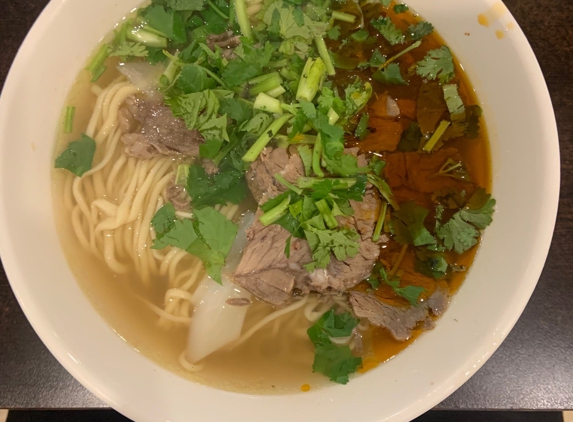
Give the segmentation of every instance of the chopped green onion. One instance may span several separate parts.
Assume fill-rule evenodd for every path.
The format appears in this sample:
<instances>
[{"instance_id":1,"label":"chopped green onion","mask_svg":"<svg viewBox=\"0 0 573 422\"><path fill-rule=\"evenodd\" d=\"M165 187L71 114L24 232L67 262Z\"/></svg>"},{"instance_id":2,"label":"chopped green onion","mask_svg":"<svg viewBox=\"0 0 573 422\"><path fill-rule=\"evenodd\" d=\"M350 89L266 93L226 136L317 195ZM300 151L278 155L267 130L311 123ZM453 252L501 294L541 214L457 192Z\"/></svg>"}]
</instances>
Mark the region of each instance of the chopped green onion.
<instances>
[{"instance_id":1,"label":"chopped green onion","mask_svg":"<svg viewBox=\"0 0 573 422\"><path fill-rule=\"evenodd\" d=\"M247 82L251 85L255 85L272 78L280 77L279 73L277 72L272 72L267 74L256 77Z\"/></svg>"},{"instance_id":2,"label":"chopped green onion","mask_svg":"<svg viewBox=\"0 0 573 422\"><path fill-rule=\"evenodd\" d=\"M321 168L321 162L323 146L320 135L318 135L315 144L313 151L312 162L312 167L314 172L318 177L323 178L324 174Z\"/></svg>"},{"instance_id":3,"label":"chopped green onion","mask_svg":"<svg viewBox=\"0 0 573 422\"><path fill-rule=\"evenodd\" d=\"M186 187L190 169L190 164L180 164L177 168L177 170L175 180L175 184L178 185L182 185Z\"/></svg>"},{"instance_id":4,"label":"chopped green onion","mask_svg":"<svg viewBox=\"0 0 573 422\"><path fill-rule=\"evenodd\" d=\"M354 40L358 42L363 42L367 40L369 36L369 32L367 30L363 29L360 30L352 34L351 37Z\"/></svg>"},{"instance_id":5,"label":"chopped green onion","mask_svg":"<svg viewBox=\"0 0 573 422\"><path fill-rule=\"evenodd\" d=\"M378 242L380 238L382 229L384 225L385 218L387 213L388 206L388 202L384 202L384 204L381 208L378 220L372 237L372 241L374 242Z\"/></svg>"},{"instance_id":6,"label":"chopped green onion","mask_svg":"<svg viewBox=\"0 0 573 422\"><path fill-rule=\"evenodd\" d=\"M136 42L143 44L149 47L163 48L167 48L168 40L164 37L152 32L150 27L144 28L134 28L127 32L127 39Z\"/></svg>"},{"instance_id":7,"label":"chopped green onion","mask_svg":"<svg viewBox=\"0 0 573 422\"><path fill-rule=\"evenodd\" d=\"M332 19L337 20L338 20L349 23L354 23L356 19L356 16L346 13L337 11L333 11L332 14Z\"/></svg>"},{"instance_id":8,"label":"chopped green onion","mask_svg":"<svg viewBox=\"0 0 573 422\"><path fill-rule=\"evenodd\" d=\"M266 94L274 98L276 98L278 97L286 92L286 89L282 86L278 86L278 87L273 89L266 92Z\"/></svg>"},{"instance_id":9,"label":"chopped green onion","mask_svg":"<svg viewBox=\"0 0 573 422\"><path fill-rule=\"evenodd\" d=\"M431 152L436 145L444 134L448 127L450 126L451 122L443 120L439 125L438 127L432 136L424 146L423 149L426 152Z\"/></svg>"},{"instance_id":10,"label":"chopped green onion","mask_svg":"<svg viewBox=\"0 0 573 422\"><path fill-rule=\"evenodd\" d=\"M321 87L326 76L326 67L324 62L320 57L315 60L309 58L306 63L302 73L297 91L296 97L297 101L303 99L312 102Z\"/></svg>"},{"instance_id":11,"label":"chopped green onion","mask_svg":"<svg viewBox=\"0 0 573 422\"><path fill-rule=\"evenodd\" d=\"M330 180L338 182L336 186L333 187L334 190L344 190L349 188L355 185L358 179L352 178L325 178L303 177L299 177L297 181L297 186L302 189L311 189L317 184L322 182L326 180Z\"/></svg>"},{"instance_id":12,"label":"chopped green onion","mask_svg":"<svg viewBox=\"0 0 573 422\"><path fill-rule=\"evenodd\" d=\"M280 174L276 174L275 177L276 180L285 187L298 194L302 194L303 190L299 188L285 179Z\"/></svg>"},{"instance_id":13,"label":"chopped green onion","mask_svg":"<svg viewBox=\"0 0 573 422\"><path fill-rule=\"evenodd\" d=\"M262 151L270 141L287 122L291 120L292 116L281 116L270 125L247 152L243 157L242 160L246 162L252 162L256 160ZM272 100L276 100L270 97L268 97Z\"/></svg>"},{"instance_id":14,"label":"chopped green onion","mask_svg":"<svg viewBox=\"0 0 573 422\"><path fill-rule=\"evenodd\" d=\"M170 60L168 65L164 72L160 78L160 83L164 86L169 86L174 82L177 75L180 67L180 63L178 59L179 51L176 51L174 55L172 55L168 52L164 50L164 53Z\"/></svg>"},{"instance_id":15,"label":"chopped green onion","mask_svg":"<svg viewBox=\"0 0 573 422\"><path fill-rule=\"evenodd\" d=\"M107 68L104 64L110 53L110 49L109 45L105 44L100 49L92 61L86 69L92 74L91 82L96 82L103 74Z\"/></svg>"},{"instance_id":16,"label":"chopped green onion","mask_svg":"<svg viewBox=\"0 0 573 422\"><path fill-rule=\"evenodd\" d=\"M338 227L338 222L334 216L333 213L325 199L320 200L314 203L314 204L322 216L327 226L331 229Z\"/></svg>"},{"instance_id":17,"label":"chopped green onion","mask_svg":"<svg viewBox=\"0 0 573 422\"><path fill-rule=\"evenodd\" d=\"M274 223L284 216L288 210L291 199L289 195L283 202L260 217L259 221L266 227Z\"/></svg>"},{"instance_id":18,"label":"chopped green onion","mask_svg":"<svg viewBox=\"0 0 573 422\"><path fill-rule=\"evenodd\" d=\"M266 79L262 81L255 86L249 90L249 94L253 96L271 90L275 89L281 86L283 80L277 75Z\"/></svg>"},{"instance_id":19,"label":"chopped green onion","mask_svg":"<svg viewBox=\"0 0 573 422\"><path fill-rule=\"evenodd\" d=\"M66 109L64 124L64 133L69 134L73 132L73 127L74 119L76 108L73 106L68 106Z\"/></svg>"},{"instance_id":20,"label":"chopped green onion","mask_svg":"<svg viewBox=\"0 0 573 422\"><path fill-rule=\"evenodd\" d=\"M317 46L318 51L326 67L327 74L333 77L336 73L329 50L327 48L325 42L323 38L319 36L315 36L315 42Z\"/></svg>"},{"instance_id":21,"label":"chopped green onion","mask_svg":"<svg viewBox=\"0 0 573 422\"><path fill-rule=\"evenodd\" d=\"M267 65L267 67L272 68L283 68L289 64L288 60L287 59L271 62Z\"/></svg>"},{"instance_id":22,"label":"chopped green onion","mask_svg":"<svg viewBox=\"0 0 573 422\"><path fill-rule=\"evenodd\" d=\"M262 92L258 94L255 100L253 107L256 110L260 110L272 113L279 114L283 113L280 100L274 98Z\"/></svg>"},{"instance_id":23,"label":"chopped green onion","mask_svg":"<svg viewBox=\"0 0 573 422\"><path fill-rule=\"evenodd\" d=\"M329 119L329 124L333 125L338 121L340 117L333 108L330 108L327 115Z\"/></svg>"},{"instance_id":24,"label":"chopped green onion","mask_svg":"<svg viewBox=\"0 0 573 422\"><path fill-rule=\"evenodd\" d=\"M251 26L248 14L246 8L245 0L234 0L234 5L238 23L241 31L244 36L250 39L252 35Z\"/></svg>"}]
</instances>

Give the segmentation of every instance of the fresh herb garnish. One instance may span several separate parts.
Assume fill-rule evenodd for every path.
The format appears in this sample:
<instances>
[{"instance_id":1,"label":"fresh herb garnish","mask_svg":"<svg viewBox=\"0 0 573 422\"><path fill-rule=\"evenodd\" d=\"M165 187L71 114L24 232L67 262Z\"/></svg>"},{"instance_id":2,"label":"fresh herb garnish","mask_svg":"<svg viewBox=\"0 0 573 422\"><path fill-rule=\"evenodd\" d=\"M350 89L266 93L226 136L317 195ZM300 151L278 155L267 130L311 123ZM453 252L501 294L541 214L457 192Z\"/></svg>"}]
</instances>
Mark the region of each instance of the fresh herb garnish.
<instances>
[{"instance_id":1,"label":"fresh herb garnish","mask_svg":"<svg viewBox=\"0 0 573 422\"><path fill-rule=\"evenodd\" d=\"M416 246L429 245L437 243L435 239L425 226L424 223L429 211L425 208L412 201L400 204L400 210L395 211L392 215L391 227L395 236L395 240L402 245L410 244Z\"/></svg>"},{"instance_id":2,"label":"fresh herb garnish","mask_svg":"<svg viewBox=\"0 0 573 422\"><path fill-rule=\"evenodd\" d=\"M362 363L362 358L354 356L348 346L335 346L329 338L341 338L350 336L352 332L359 322L349 313L337 314L332 310L324 315L309 329L307 333L315 348L315 357L313 365L313 371L325 375L331 380L340 384L344 384L348 383L350 374L355 373Z\"/></svg>"},{"instance_id":3,"label":"fresh herb garnish","mask_svg":"<svg viewBox=\"0 0 573 422\"><path fill-rule=\"evenodd\" d=\"M386 17L381 17L371 21L371 25L378 30L383 37L392 45L403 44L405 41L405 37L401 30L396 27L390 18Z\"/></svg>"},{"instance_id":4,"label":"fresh herb garnish","mask_svg":"<svg viewBox=\"0 0 573 422\"><path fill-rule=\"evenodd\" d=\"M453 57L450 50L446 45L439 48L429 51L423 60L418 63L416 69L417 74L422 77L430 80L434 80L438 79L441 83L447 83L454 78L455 72Z\"/></svg>"},{"instance_id":5,"label":"fresh herb garnish","mask_svg":"<svg viewBox=\"0 0 573 422\"><path fill-rule=\"evenodd\" d=\"M91 170L96 149L96 142L90 137L82 133L80 140L74 141L68 144L67 148L62 152L55 162L55 168L62 168L68 170L76 175L80 177L89 170Z\"/></svg>"}]
</instances>

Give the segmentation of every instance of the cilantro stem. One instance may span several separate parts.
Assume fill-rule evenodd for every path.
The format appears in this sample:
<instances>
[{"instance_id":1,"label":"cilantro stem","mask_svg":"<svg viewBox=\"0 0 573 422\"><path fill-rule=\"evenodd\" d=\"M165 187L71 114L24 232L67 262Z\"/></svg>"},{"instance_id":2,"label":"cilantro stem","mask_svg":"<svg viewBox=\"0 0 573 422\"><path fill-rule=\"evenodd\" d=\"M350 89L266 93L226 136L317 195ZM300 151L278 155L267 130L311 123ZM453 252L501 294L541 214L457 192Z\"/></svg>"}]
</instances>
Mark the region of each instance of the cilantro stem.
<instances>
[{"instance_id":1,"label":"cilantro stem","mask_svg":"<svg viewBox=\"0 0 573 422\"><path fill-rule=\"evenodd\" d=\"M384 202L384 205L382 206L372 238L373 243L374 242L378 242L380 238L385 219L387 212L388 206L388 202Z\"/></svg>"},{"instance_id":2,"label":"cilantro stem","mask_svg":"<svg viewBox=\"0 0 573 422\"><path fill-rule=\"evenodd\" d=\"M253 96L263 92L269 91L277 88L281 86L282 80L278 74L265 79L249 90L249 94Z\"/></svg>"},{"instance_id":3,"label":"cilantro stem","mask_svg":"<svg viewBox=\"0 0 573 422\"><path fill-rule=\"evenodd\" d=\"M262 216L261 216L259 220L265 227L270 225L277 221L285 215L288 209L291 199L290 195L278 205L274 208L267 212Z\"/></svg>"},{"instance_id":4,"label":"cilantro stem","mask_svg":"<svg viewBox=\"0 0 573 422\"><path fill-rule=\"evenodd\" d=\"M217 75L205 67L201 66L205 71L205 72L209 75L218 83L222 86L222 87L227 88L227 86L224 81L220 79Z\"/></svg>"},{"instance_id":5,"label":"cilantro stem","mask_svg":"<svg viewBox=\"0 0 573 422\"><path fill-rule=\"evenodd\" d=\"M88 65L87 69L92 75L91 82L96 82L101 76L107 68L104 63L109 56L110 52L110 48L108 44L106 44L101 47L96 55L89 65Z\"/></svg>"},{"instance_id":6,"label":"cilantro stem","mask_svg":"<svg viewBox=\"0 0 573 422\"><path fill-rule=\"evenodd\" d=\"M324 178L324 174L321 168L321 159L323 147L320 134L319 136L318 134L313 151L312 160L312 167L315 174L320 178Z\"/></svg>"},{"instance_id":7,"label":"cilantro stem","mask_svg":"<svg viewBox=\"0 0 573 422\"><path fill-rule=\"evenodd\" d=\"M206 0L207 4L212 8L215 13L216 13L222 18L226 20L230 19L228 18L230 17L225 14L218 8L215 5L211 0Z\"/></svg>"},{"instance_id":8,"label":"cilantro stem","mask_svg":"<svg viewBox=\"0 0 573 422\"><path fill-rule=\"evenodd\" d=\"M321 87L326 75L326 68L325 63L320 57L315 60L309 58L306 63L302 73L296 95L296 99L299 100L303 99L312 102L318 91Z\"/></svg>"},{"instance_id":9,"label":"cilantro stem","mask_svg":"<svg viewBox=\"0 0 573 422\"><path fill-rule=\"evenodd\" d=\"M395 210L399 210L400 208L398 204L394 199L391 189L385 181L380 177L373 174L368 174L368 181L377 188L382 196Z\"/></svg>"},{"instance_id":10,"label":"cilantro stem","mask_svg":"<svg viewBox=\"0 0 573 422\"><path fill-rule=\"evenodd\" d=\"M233 150L236 146L240 144L242 140L240 137L236 137L236 139L234 139L230 142L229 142L224 146L213 160L213 162L217 165L226 157L229 152Z\"/></svg>"},{"instance_id":11,"label":"cilantro stem","mask_svg":"<svg viewBox=\"0 0 573 422\"><path fill-rule=\"evenodd\" d=\"M256 110L260 110L272 113L278 114L282 114L281 104L280 100L274 98L262 92L258 94L255 100L253 107Z\"/></svg>"},{"instance_id":12,"label":"cilantro stem","mask_svg":"<svg viewBox=\"0 0 573 422\"><path fill-rule=\"evenodd\" d=\"M68 106L66 109L64 124L64 134L68 134L72 133L75 113L76 108L73 106Z\"/></svg>"},{"instance_id":13,"label":"cilantro stem","mask_svg":"<svg viewBox=\"0 0 573 422\"><path fill-rule=\"evenodd\" d=\"M190 164L180 164L177 168L177 170L175 180L175 185L181 185L186 186L190 170Z\"/></svg>"},{"instance_id":14,"label":"cilantro stem","mask_svg":"<svg viewBox=\"0 0 573 422\"><path fill-rule=\"evenodd\" d=\"M431 152L436 145L444 134L448 127L450 126L451 122L445 120L441 121L441 122L436 130L432 136L424 146L423 149L426 152Z\"/></svg>"},{"instance_id":15,"label":"cilantro stem","mask_svg":"<svg viewBox=\"0 0 573 422\"><path fill-rule=\"evenodd\" d=\"M273 122L257 140L253 145L242 158L243 161L248 162L252 162L256 160L262 151L271 140L286 123L291 120L292 116L286 115L288 116L282 116ZM272 100L276 100L270 97Z\"/></svg>"},{"instance_id":16,"label":"cilantro stem","mask_svg":"<svg viewBox=\"0 0 573 422\"><path fill-rule=\"evenodd\" d=\"M231 1L229 5L229 21L228 25L231 29L234 26L236 14L235 13L235 2Z\"/></svg>"},{"instance_id":17,"label":"cilantro stem","mask_svg":"<svg viewBox=\"0 0 573 422\"><path fill-rule=\"evenodd\" d=\"M323 200L318 201L314 204L322 216L327 226L331 229L338 227L338 222L334 216L328 204L325 199L321 199Z\"/></svg>"},{"instance_id":18,"label":"cilantro stem","mask_svg":"<svg viewBox=\"0 0 573 422\"><path fill-rule=\"evenodd\" d=\"M266 91L266 94L274 98L276 98L285 93L286 91L286 89L281 85L269 91Z\"/></svg>"},{"instance_id":19,"label":"cilantro stem","mask_svg":"<svg viewBox=\"0 0 573 422\"><path fill-rule=\"evenodd\" d=\"M280 75L277 71L262 75L261 75L250 80L247 82L251 85L255 85L267 80L268 79L279 77L280 79Z\"/></svg>"},{"instance_id":20,"label":"cilantro stem","mask_svg":"<svg viewBox=\"0 0 573 422\"><path fill-rule=\"evenodd\" d=\"M236 13L238 23L241 31L244 36L250 39L252 36L251 26L248 14L246 8L245 0L234 0L234 6Z\"/></svg>"},{"instance_id":21,"label":"cilantro stem","mask_svg":"<svg viewBox=\"0 0 573 422\"><path fill-rule=\"evenodd\" d=\"M325 178L303 177L299 177L297 181L297 186L302 189L312 189L315 185L324 181L329 180L339 182L333 186L333 190L344 190L349 188L355 185L358 179L352 178Z\"/></svg>"},{"instance_id":22,"label":"cilantro stem","mask_svg":"<svg viewBox=\"0 0 573 422\"><path fill-rule=\"evenodd\" d=\"M398 257L392 268L388 274L389 278L393 277L394 275L398 270L406 253L408 248L408 244L404 244L402 248Z\"/></svg>"},{"instance_id":23,"label":"cilantro stem","mask_svg":"<svg viewBox=\"0 0 573 422\"><path fill-rule=\"evenodd\" d=\"M278 182L288 189L300 195L302 194L303 190L299 188L293 184L289 182L282 176L280 174L276 174L274 177Z\"/></svg>"},{"instance_id":24,"label":"cilantro stem","mask_svg":"<svg viewBox=\"0 0 573 422\"><path fill-rule=\"evenodd\" d=\"M334 76L336 73L329 50L327 48L325 42L323 38L319 36L315 36L315 42L317 46L318 51L321 57L325 64L328 75Z\"/></svg>"},{"instance_id":25,"label":"cilantro stem","mask_svg":"<svg viewBox=\"0 0 573 422\"><path fill-rule=\"evenodd\" d=\"M267 65L267 67L272 68L283 68L289 64L288 60L287 59L271 62Z\"/></svg>"},{"instance_id":26,"label":"cilantro stem","mask_svg":"<svg viewBox=\"0 0 573 422\"><path fill-rule=\"evenodd\" d=\"M369 114L367 113L363 113L360 119L355 131L355 135L358 139L363 140L367 137L369 133L368 128L369 118Z\"/></svg>"},{"instance_id":27,"label":"cilantro stem","mask_svg":"<svg viewBox=\"0 0 573 422\"><path fill-rule=\"evenodd\" d=\"M127 32L127 39L136 42L143 44L149 47L163 48L167 48L168 43L166 38L151 31L151 28L133 28Z\"/></svg>"},{"instance_id":28,"label":"cilantro stem","mask_svg":"<svg viewBox=\"0 0 573 422\"><path fill-rule=\"evenodd\" d=\"M332 14L332 19L337 20L338 20L349 23L354 23L356 19L356 16L346 13L337 11L333 11Z\"/></svg>"},{"instance_id":29,"label":"cilantro stem","mask_svg":"<svg viewBox=\"0 0 573 422\"><path fill-rule=\"evenodd\" d=\"M178 58L179 51L176 51L172 56L169 52L165 51L164 52L169 59L169 63L164 72L160 77L160 81L163 86L167 86L171 85L174 81L178 72L180 65Z\"/></svg>"},{"instance_id":30,"label":"cilantro stem","mask_svg":"<svg viewBox=\"0 0 573 422\"><path fill-rule=\"evenodd\" d=\"M382 64L381 64L379 68L383 69L389 65L391 63L403 55L407 53L420 46L422 42L418 41L413 44L387 60Z\"/></svg>"}]
</instances>

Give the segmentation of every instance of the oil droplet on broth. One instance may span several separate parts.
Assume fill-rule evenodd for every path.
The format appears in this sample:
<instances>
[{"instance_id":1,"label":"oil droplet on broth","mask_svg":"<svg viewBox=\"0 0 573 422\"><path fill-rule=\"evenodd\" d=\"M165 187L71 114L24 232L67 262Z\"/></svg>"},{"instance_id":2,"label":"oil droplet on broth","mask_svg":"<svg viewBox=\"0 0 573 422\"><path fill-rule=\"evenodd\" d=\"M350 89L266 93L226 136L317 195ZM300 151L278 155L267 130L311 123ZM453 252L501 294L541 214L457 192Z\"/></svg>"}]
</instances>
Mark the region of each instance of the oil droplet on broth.
<instances>
[{"instance_id":1,"label":"oil droplet on broth","mask_svg":"<svg viewBox=\"0 0 573 422\"><path fill-rule=\"evenodd\" d=\"M301 391L304 392L309 392L311 390L311 386L308 384L303 384L301 387Z\"/></svg>"}]
</instances>

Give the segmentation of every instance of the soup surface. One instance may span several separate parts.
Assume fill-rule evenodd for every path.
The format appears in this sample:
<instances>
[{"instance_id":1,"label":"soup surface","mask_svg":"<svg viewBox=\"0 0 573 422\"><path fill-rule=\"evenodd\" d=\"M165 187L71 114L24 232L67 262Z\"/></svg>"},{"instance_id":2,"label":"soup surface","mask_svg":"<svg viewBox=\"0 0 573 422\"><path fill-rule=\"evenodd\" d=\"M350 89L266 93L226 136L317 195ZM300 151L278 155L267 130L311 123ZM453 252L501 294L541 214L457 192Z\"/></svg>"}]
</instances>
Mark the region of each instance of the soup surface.
<instances>
[{"instance_id":1,"label":"soup surface","mask_svg":"<svg viewBox=\"0 0 573 422\"><path fill-rule=\"evenodd\" d=\"M491 197L488 140L477 99L465 74L433 27L402 4L394 2L251 2L157 0L144 6L119 24L93 56L72 87L56 147L53 192L59 233L70 267L93 304L123 340L164 367L194 381L232 391L263 393L305 391L335 382L343 384L393 357L435 324L462 283L475 256L482 230L490 224L495 202Z\"/></svg>"}]
</instances>

